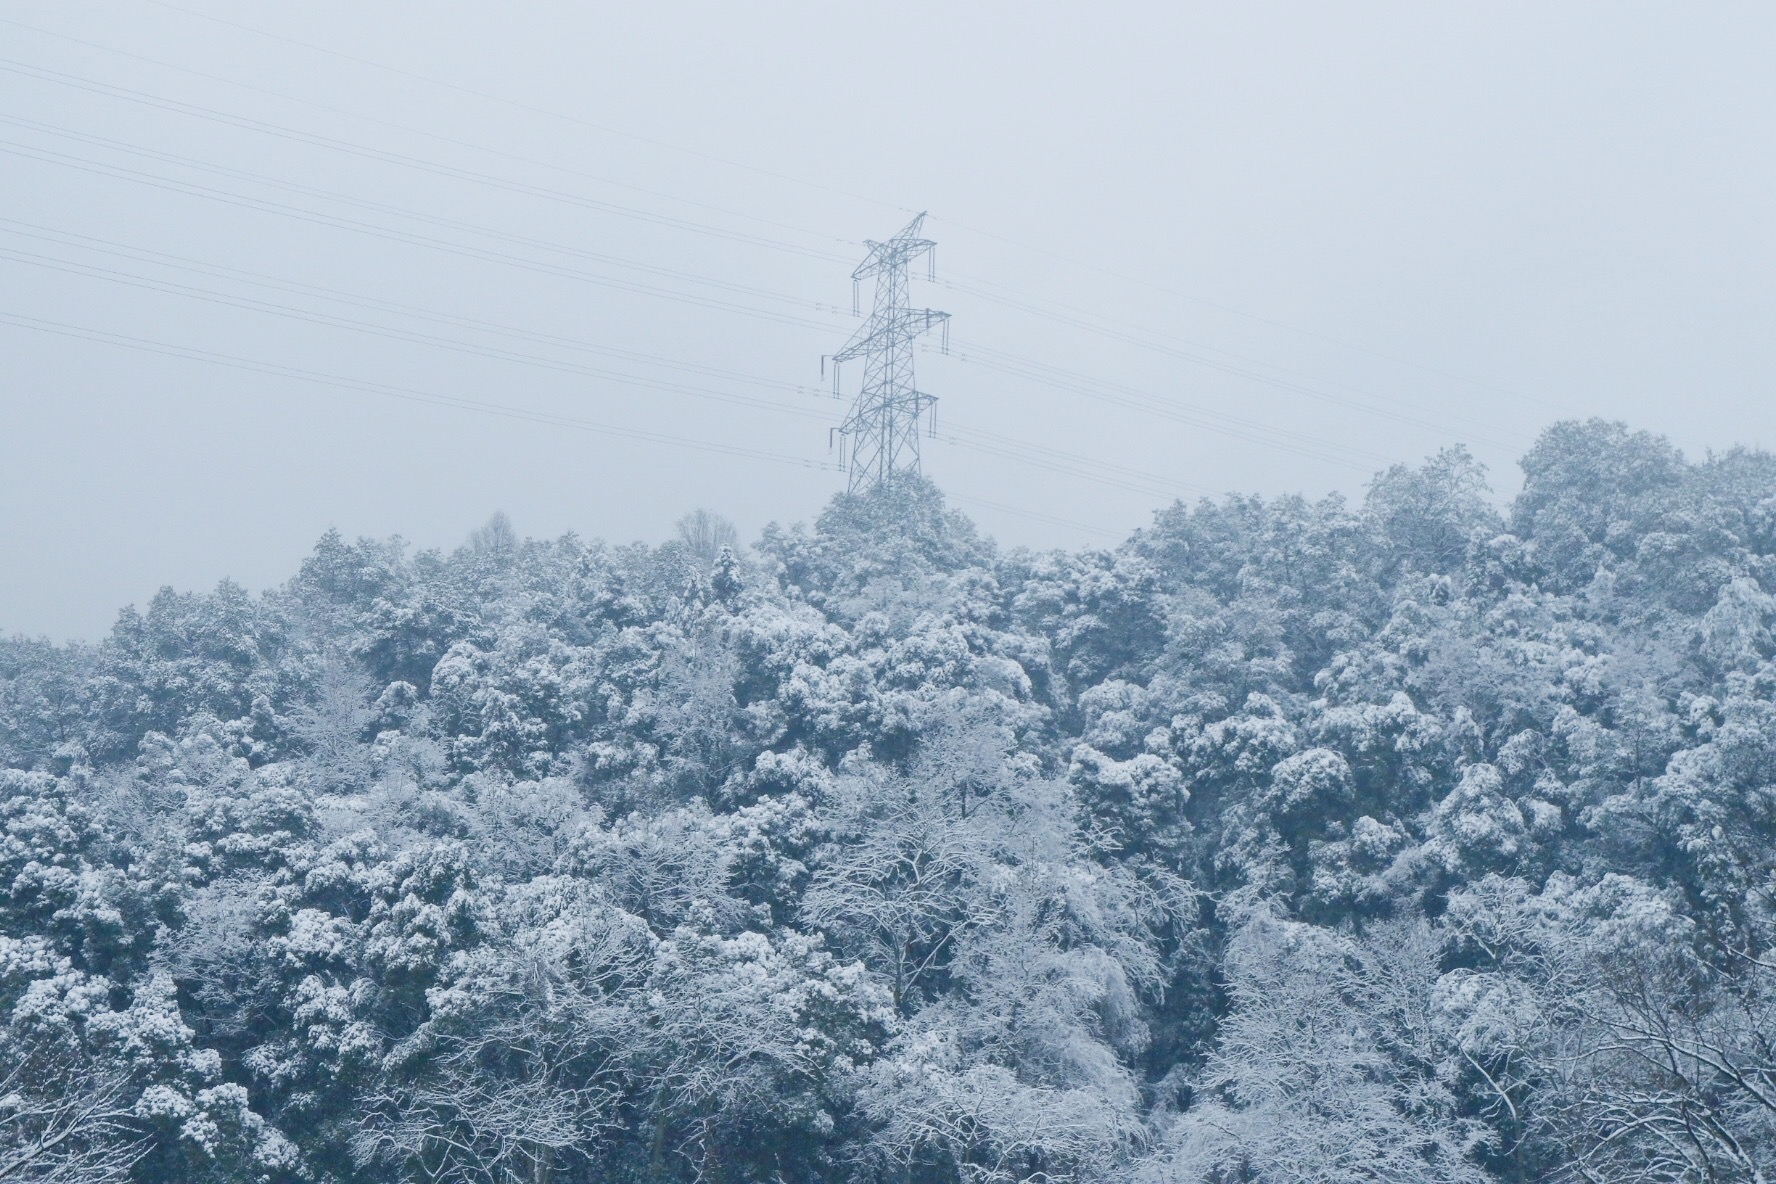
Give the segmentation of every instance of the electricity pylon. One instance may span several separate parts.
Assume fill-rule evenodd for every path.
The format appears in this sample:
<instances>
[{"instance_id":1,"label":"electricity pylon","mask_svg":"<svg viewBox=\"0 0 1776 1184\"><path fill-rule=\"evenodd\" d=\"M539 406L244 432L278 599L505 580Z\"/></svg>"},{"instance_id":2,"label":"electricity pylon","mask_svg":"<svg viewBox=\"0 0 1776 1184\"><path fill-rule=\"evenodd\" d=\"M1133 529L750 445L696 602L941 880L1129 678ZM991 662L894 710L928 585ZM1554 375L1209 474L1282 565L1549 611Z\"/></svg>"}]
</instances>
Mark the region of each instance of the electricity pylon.
<instances>
[{"instance_id":1,"label":"electricity pylon","mask_svg":"<svg viewBox=\"0 0 1776 1184\"><path fill-rule=\"evenodd\" d=\"M934 278L934 241L919 237L925 214L921 213L887 242L866 241L871 255L853 271L855 312L859 284L868 277L875 276L876 288L870 316L842 349L833 355L835 396L839 390L838 366L859 356L865 360L862 387L843 424L836 430L841 438L841 464L849 473L848 489L853 494L882 483L897 471L920 471L919 425L921 416L935 404L935 397L917 391L914 382L913 340L935 326L942 326L946 348L948 313L908 307L908 264L924 255L930 276Z\"/></svg>"}]
</instances>

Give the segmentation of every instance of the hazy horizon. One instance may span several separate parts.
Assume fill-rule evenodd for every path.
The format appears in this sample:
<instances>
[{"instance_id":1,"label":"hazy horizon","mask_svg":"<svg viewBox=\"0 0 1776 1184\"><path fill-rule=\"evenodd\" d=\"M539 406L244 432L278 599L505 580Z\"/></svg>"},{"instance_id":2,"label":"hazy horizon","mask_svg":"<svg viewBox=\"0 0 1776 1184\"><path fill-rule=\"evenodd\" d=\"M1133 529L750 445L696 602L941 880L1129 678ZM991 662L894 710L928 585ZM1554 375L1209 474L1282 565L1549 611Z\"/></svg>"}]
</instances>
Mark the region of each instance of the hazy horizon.
<instances>
[{"instance_id":1,"label":"hazy horizon","mask_svg":"<svg viewBox=\"0 0 1776 1184\"><path fill-rule=\"evenodd\" d=\"M1600 416L1665 435L1691 455L1771 442L1775 239L1766 214L1776 14L1762 7L1613 6L1608 16L1542 6L1126 8L1083 23L1063 9L903 7L890 24L848 9L533 5L519 11L327 2L243 16L213 0L107 5L21 0L3 12L0 255L8 428L0 447L1 632L96 640L123 605L228 577L256 591L280 583L325 530L449 549L499 508L527 535L663 540L680 514L707 505L754 538L765 522L810 520L842 482L826 444L846 405L824 396L819 362L852 332L850 268L919 209L938 245L936 282L915 275L911 300L952 313L953 352L919 354L919 385L941 399L924 471L1006 546L1077 546L1122 538L1170 500L1228 491L1358 496L1373 473L1462 442L1485 464L1501 499L1517 488L1516 457L1554 420Z\"/></svg>"}]
</instances>

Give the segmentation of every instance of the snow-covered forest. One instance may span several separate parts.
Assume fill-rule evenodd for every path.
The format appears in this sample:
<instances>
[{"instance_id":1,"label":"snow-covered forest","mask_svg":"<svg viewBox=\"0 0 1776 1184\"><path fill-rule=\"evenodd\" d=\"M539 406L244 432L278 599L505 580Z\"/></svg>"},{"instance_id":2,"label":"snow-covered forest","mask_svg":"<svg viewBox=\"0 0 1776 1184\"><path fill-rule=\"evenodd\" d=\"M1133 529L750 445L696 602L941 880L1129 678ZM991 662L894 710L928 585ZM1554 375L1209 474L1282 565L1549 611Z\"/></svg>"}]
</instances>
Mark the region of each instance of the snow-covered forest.
<instances>
[{"instance_id":1,"label":"snow-covered forest","mask_svg":"<svg viewBox=\"0 0 1776 1184\"><path fill-rule=\"evenodd\" d=\"M1776 456L1743 449L1689 461L1661 439L1595 420L1551 427L1522 461L1523 489L1502 511L1463 450L1378 474L1362 500L1238 497L1167 508L1120 547L1063 554L1000 551L919 478L836 499L811 527L770 528L749 548L716 513L697 513L663 546L524 540L499 517L450 555L328 534L276 592L161 593L96 644L0 643L0 1181L555 1182L1467 1181L1767 1181L1776 1160Z\"/></svg>"}]
</instances>

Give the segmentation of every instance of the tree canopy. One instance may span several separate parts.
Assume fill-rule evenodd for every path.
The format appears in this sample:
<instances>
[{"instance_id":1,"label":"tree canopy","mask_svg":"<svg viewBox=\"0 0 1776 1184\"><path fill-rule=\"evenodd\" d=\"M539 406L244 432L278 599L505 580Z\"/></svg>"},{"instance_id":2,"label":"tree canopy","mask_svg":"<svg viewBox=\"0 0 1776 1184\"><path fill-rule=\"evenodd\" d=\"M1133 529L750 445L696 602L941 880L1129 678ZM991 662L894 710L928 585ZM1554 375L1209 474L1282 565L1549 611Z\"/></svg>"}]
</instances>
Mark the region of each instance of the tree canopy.
<instances>
[{"instance_id":1,"label":"tree canopy","mask_svg":"<svg viewBox=\"0 0 1776 1184\"><path fill-rule=\"evenodd\" d=\"M0 640L0 1181L448 1182L703 1181L1007 1184L1016 1181L1768 1181L1776 1166L1776 456L1743 449L1691 462L1663 439L1597 420L1551 427L1523 460L1523 492L1498 508L1475 461L1459 448L1377 475L1363 500L1237 497L1169 506L1117 548L1071 552L1002 551L918 477L835 499L811 526L772 527L749 549L715 511L695 511L662 546L525 539L499 514L451 554L329 533L279 590L159 594L93 645Z\"/></svg>"}]
</instances>

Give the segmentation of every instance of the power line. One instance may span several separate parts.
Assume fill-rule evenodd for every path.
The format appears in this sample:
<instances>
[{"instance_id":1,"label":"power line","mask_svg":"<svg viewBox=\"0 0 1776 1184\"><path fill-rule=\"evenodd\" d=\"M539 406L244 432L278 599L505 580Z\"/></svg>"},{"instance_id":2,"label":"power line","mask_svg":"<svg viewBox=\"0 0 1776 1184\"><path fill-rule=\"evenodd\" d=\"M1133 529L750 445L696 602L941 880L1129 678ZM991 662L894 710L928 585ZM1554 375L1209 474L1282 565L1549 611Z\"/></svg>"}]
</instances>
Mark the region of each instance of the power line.
<instances>
[{"instance_id":1,"label":"power line","mask_svg":"<svg viewBox=\"0 0 1776 1184\"><path fill-rule=\"evenodd\" d=\"M949 500L983 506L998 512L1080 530L1103 537L1116 538L1126 537L1125 532L1105 528L1006 504L976 496L945 491L945 497Z\"/></svg>"},{"instance_id":2,"label":"power line","mask_svg":"<svg viewBox=\"0 0 1776 1184\"><path fill-rule=\"evenodd\" d=\"M1044 309L1036 300L996 294L989 289L1000 287L980 281L965 282L937 281L947 288L1022 312L1041 317L1172 358L1248 377L1254 372L1153 340L1162 338L1197 351L1205 350L1233 360L1267 368L1278 373L1335 387L1372 399L1418 410L1418 405L1408 400L1391 397L1351 384L1314 375L1160 331L1143 328L1097 314L1074 310ZM1485 421L1443 411L1441 418L1482 427Z\"/></svg>"},{"instance_id":3,"label":"power line","mask_svg":"<svg viewBox=\"0 0 1776 1184\"><path fill-rule=\"evenodd\" d=\"M309 99L230 78L60 32L45 29L2 16L0 23L154 66L315 109L470 150L663 199L850 247L857 245L853 241L749 213L520 154Z\"/></svg>"},{"instance_id":4,"label":"power line","mask_svg":"<svg viewBox=\"0 0 1776 1184\"><path fill-rule=\"evenodd\" d=\"M1262 324L1468 385L1517 398L1526 398L1517 392L1348 341L1218 302L1188 294L1163 284L1118 272L1100 265L1079 260L1045 247L1035 245L939 216L940 220L967 232L976 234L1126 283L1148 289L1190 303L1210 308Z\"/></svg>"},{"instance_id":5,"label":"power line","mask_svg":"<svg viewBox=\"0 0 1776 1184\"><path fill-rule=\"evenodd\" d=\"M905 213L913 213L910 209L872 197L654 138L645 136L539 106L336 50L160 0L146 0L157 6L232 27L261 36L489 101L568 122L610 135L666 149L759 175L811 188Z\"/></svg>"},{"instance_id":6,"label":"power line","mask_svg":"<svg viewBox=\"0 0 1776 1184\"><path fill-rule=\"evenodd\" d=\"M1178 400L1104 380L1091 379L1041 363L1032 362L976 347L952 348L949 356L965 364L976 365L1068 393L1134 410L1192 427L1312 459L1357 468L1369 468L1373 462L1386 463L1386 458L1240 417L1193 407ZM1373 457L1373 461L1359 461L1356 457ZM985 355L989 351L1001 360Z\"/></svg>"},{"instance_id":7,"label":"power line","mask_svg":"<svg viewBox=\"0 0 1776 1184\"><path fill-rule=\"evenodd\" d=\"M503 350L494 350L457 341L231 295L128 273L8 250L7 256L35 265L225 305L417 343L631 385L824 419L823 414L741 396L724 394L596 368L563 363ZM964 428L953 441L967 447L1016 460L1021 463L1097 483L1166 497L1166 479L1154 477L1146 484L1133 484L1124 477L1091 470L1120 469L1088 458L1005 439L969 438ZM793 387L726 371L724 376L777 388L813 394L812 388ZM656 363L666 360L629 351L618 351L634 360ZM584 343L553 339L553 343L605 352ZM300 285L331 297L354 300L346 294ZM250 276L249 282L265 282L266 278L228 268L238 276ZM426 311L395 305L396 310L428 316ZM474 325L465 318L445 318L447 322ZM512 333L510 329L495 327L495 332Z\"/></svg>"},{"instance_id":8,"label":"power line","mask_svg":"<svg viewBox=\"0 0 1776 1184\"><path fill-rule=\"evenodd\" d=\"M382 384L141 338L0 310L0 321L36 331L263 374L408 401L472 411L553 426L789 464L811 469L836 471L836 465L743 446L706 441L671 434L646 431L419 390Z\"/></svg>"},{"instance_id":9,"label":"power line","mask_svg":"<svg viewBox=\"0 0 1776 1184\"><path fill-rule=\"evenodd\" d=\"M446 143L611 185L709 210L830 241L848 243L847 240L764 218L757 215L713 205L662 191L532 158L383 119L227 78L89 40L35 27L21 22L0 17L0 21L43 35L83 45L106 52L246 90L401 131L408 134L425 136ZM1142 338L1112 331L1090 323L1094 319L1134 332L1169 339L1194 348L1207 349L1234 359L1268 367L1282 373L1311 379L1373 397L1386 398L1350 384L1281 367L1269 362L1188 340L1171 333L1139 327L1097 313L1057 306L1068 311L1060 312L1042 309L1030 298L1014 299L992 293L995 288L1004 293L1003 287L978 279L945 282L946 287L1037 315L1146 348L1158 348ZM1519 401L1529 402L1528 397L1513 391L1430 368L1430 373L1480 386ZM1024 249L1046 253L1055 258L1067 259L1048 251L953 222L960 229L982 234ZM1323 340L1373 354L1378 357L1423 369L1416 364L1360 347L1321 336ZM1197 301L1210 307L1247 317L1254 315L1211 301ZM1315 336L1319 335L1263 318L1255 318L1275 326ZM196 108L220 117L230 118L206 108ZM1450 415L1453 420L1466 422L1466 416ZM1127 282L1145 284L1146 281L1128 278ZM828 253L825 257L836 260L843 257ZM639 211L630 211L633 216L648 216ZM421 162L420 167L428 167L429 162ZM174 100L160 100L166 103L178 102ZM1106 273L1114 277L1117 273Z\"/></svg>"},{"instance_id":10,"label":"power line","mask_svg":"<svg viewBox=\"0 0 1776 1184\"><path fill-rule=\"evenodd\" d=\"M827 261L844 258L831 252L814 250L779 240L726 229L539 186L535 186L490 175L231 114L208 108L0 57L0 70L165 110L368 159L541 198L749 244L764 246Z\"/></svg>"},{"instance_id":11,"label":"power line","mask_svg":"<svg viewBox=\"0 0 1776 1184\"><path fill-rule=\"evenodd\" d=\"M148 173L7 140L0 140L0 151L84 171L260 211L274 213L310 223L349 230L385 240L435 249L462 256L617 289L802 327L824 328L823 323L700 296L648 286L597 274L340 217ZM496 238L523 238L489 230L475 229ZM422 221L451 222L415 213L406 215ZM575 254L574 248L544 245L546 249ZM838 311L809 301L816 310L834 312ZM298 188L267 180L267 184Z\"/></svg>"},{"instance_id":12,"label":"power line","mask_svg":"<svg viewBox=\"0 0 1776 1184\"><path fill-rule=\"evenodd\" d=\"M339 201L394 214L477 233L519 242L549 250L556 250L609 262L617 266L630 267L654 272L697 283L718 287L773 299L802 303L799 299L744 286L732 284L702 276L660 268L630 260L626 260L565 247L519 236L508 235L502 232L445 219L439 219L413 211L371 202L341 194L332 193L226 168L191 159L140 148L99 137L93 137L33 121L11 119L5 121L54 134L64 135L124 151L184 164L193 167L246 179L255 183L272 185L335 201ZM161 101L157 96L146 96L144 92L126 92L126 88L112 87L108 84L94 83L95 87L102 88L97 93L130 95L147 98L157 104L172 103L172 108L189 113L196 110L203 110L227 123L253 130L273 130L280 133L286 132L302 141L330 148L340 148L414 167L431 168L430 163L407 157L399 157L324 137L316 137L303 133L264 124L259 121L244 120L208 109L200 109L191 104L185 104L170 100ZM396 237L398 241L414 242L420 245L439 247L460 254L469 254L473 257L486 258L493 257L502 262L515 262L520 266L562 274L563 270L538 265L531 261L521 261L497 252L492 253L471 249L466 250L457 246L421 236L404 235L400 232L391 232L383 228L372 228L365 224L342 219L330 219L331 224L362 231L367 229L372 233L378 233L383 237ZM779 317L771 317L756 310L721 301L711 301L707 298L690 296L686 294L610 280L604 277L595 277L582 273L572 273L574 278L580 278L632 291L679 300L727 311L737 311L750 315L766 315L768 319L785 320ZM201 186L191 186L185 183L173 182L166 178L153 178L152 174L137 173L133 170L116 170L114 166L105 166L93 161L84 162L101 170L109 168L114 176L119 172L133 174L128 179L154 179L183 188L185 192L201 191L200 195L211 196L224 192ZM1274 385L1280 385L1285 389L1296 389L1302 393L1319 394L1308 390L1281 383L1266 376L1223 366L1222 369L1229 373ZM266 203L262 199L244 198L241 194L229 195L262 209L277 207L272 212L290 213L295 207L279 207L277 203ZM1008 301L977 290L976 294L988 299L999 299L1002 303L1041 315L1051 315L1028 303ZM1000 358L1013 359L1022 367L1022 377L1032 377L1030 370L1040 370L1043 364L1017 358L1013 355L1000 354ZM1287 448L1287 444L1278 444L1273 440L1242 433L1241 438L1248 438L1252 442ZM62 160L51 163L80 162L83 158L63 156L52 152L50 156L61 156ZM447 175L469 175L463 170L454 170L446 166L440 166ZM325 219L325 215L316 215L311 211L301 211L298 216L307 215L309 220ZM996 367L1006 372L1017 374L1006 362L999 362ZM1206 365L1214 365L1213 360L1189 357L1191 361ZM70 75L61 75L59 80L89 81ZM976 346L973 353L995 353L986 347ZM498 181L481 174L471 174L472 179ZM1356 409L1373 413L1373 409L1363 407L1359 404L1347 404ZM534 187L501 186L523 192ZM37 69L39 73L55 74L55 71L41 71L35 67L25 70L26 74ZM1266 436L1272 433L1267 429L1259 429L1257 425L1249 425L1254 429L1263 431ZM814 307L823 311L834 311L816 303ZM574 200L572 195L556 194L552 195ZM1427 427L1432 426L1421 421L1411 421ZM973 362L977 360L971 354L966 360ZM1091 328L1076 319L1074 323ZM1105 468L1101 462L1088 462ZM812 324L805 320L791 323ZM1075 381L1072 389L1078 389L1079 383ZM1100 380L1090 380L1102 385ZM1049 385L1059 385L1051 381ZM1174 415L1170 418L1182 418Z\"/></svg>"},{"instance_id":13,"label":"power line","mask_svg":"<svg viewBox=\"0 0 1776 1184\"><path fill-rule=\"evenodd\" d=\"M801 307L838 314L842 311L836 306L752 286L493 228L270 176L24 118L0 115L1 123L124 153L353 207L575 257ZM68 157L79 162L86 158Z\"/></svg>"},{"instance_id":14,"label":"power line","mask_svg":"<svg viewBox=\"0 0 1776 1184\"><path fill-rule=\"evenodd\" d=\"M0 321L42 333L283 378L338 389L364 392L406 401L480 413L536 424L752 459L771 461L819 471L837 471L837 465L762 450L625 427L406 388L401 388L223 354L18 314L0 310ZM985 505L1002 512L1116 538L1120 532L966 495L948 495L957 500Z\"/></svg>"},{"instance_id":15,"label":"power line","mask_svg":"<svg viewBox=\"0 0 1776 1184\"><path fill-rule=\"evenodd\" d=\"M147 0L157 6L376 69L596 130L761 175L912 214L911 208L864 195L609 126L315 44L161 0ZM1129 275L1040 246L939 215L937 220L969 233L976 234L1113 279L1289 332L1495 393L1525 399L1517 392L1270 317L1183 292L1161 283Z\"/></svg>"},{"instance_id":16,"label":"power line","mask_svg":"<svg viewBox=\"0 0 1776 1184\"><path fill-rule=\"evenodd\" d=\"M1098 378L969 342L957 342L951 352L963 362L1020 375L1049 386L1095 397L1114 391L1123 400L1131 399L1156 413L1174 417L1177 400L1104 379ZM1199 364L1249 381L1391 421L1437 433L1450 430L1442 424L1397 412L1364 406L1344 398L1257 373L1217 365L1205 359ZM1384 456L1302 434L1272 427L1226 413L1198 409L1190 414L1205 417L1205 421L1240 425L1245 431L1297 441L1289 450L1322 457L1330 450L1385 463ZM1465 432L1468 439L1502 448L1511 446L1474 432Z\"/></svg>"},{"instance_id":17,"label":"power line","mask_svg":"<svg viewBox=\"0 0 1776 1184\"><path fill-rule=\"evenodd\" d=\"M821 420L827 416L815 410L742 395L561 362L510 351L488 349L445 338L219 292L0 247L0 257L61 272L371 335L533 366L559 372L593 377L613 383ZM1077 454L970 429L951 428L945 437L958 446L1091 483L1161 497L1173 497L1177 488L1196 488L1157 474L1149 474ZM805 394L820 394L813 387L794 387L731 371L715 372L735 380ZM595 347L563 338L552 341L597 351ZM632 355L651 364L672 364L649 355Z\"/></svg>"},{"instance_id":18,"label":"power line","mask_svg":"<svg viewBox=\"0 0 1776 1184\"><path fill-rule=\"evenodd\" d=\"M789 386L781 381L662 356L583 341L348 292L151 250L2 217L0 221L13 234L162 267L201 274L294 294L321 298L348 305L529 342L620 359L778 389ZM798 393L822 393L816 388L793 386Z\"/></svg>"},{"instance_id":19,"label":"power line","mask_svg":"<svg viewBox=\"0 0 1776 1184\"><path fill-rule=\"evenodd\" d=\"M1163 499L1177 498L1180 489L1208 495L1213 492L1204 487L1158 474L1147 473L1115 463L1095 460L1078 454L1015 440L980 430L948 427L934 437L965 448L1081 479L1092 484L1125 490Z\"/></svg>"},{"instance_id":20,"label":"power line","mask_svg":"<svg viewBox=\"0 0 1776 1184\"><path fill-rule=\"evenodd\" d=\"M1050 460L1044 460L1038 456L1030 456L1030 454L1008 453L1003 446L997 447L986 444L978 444L965 438L952 436L952 441L967 447L976 447L982 451L1008 456L1014 460L1041 468L1084 479L1105 485L1113 485L1119 488L1129 488L1138 492L1151 493L1168 497L1167 486L1177 486L1176 481L1161 478L1146 485L1133 485L1124 478L1106 478L1101 474L1094 474L1094 472L1084 472L1076 467L1067 467L1067 465L1058 465ZM1219 424L1179 414L1175 411L1165 415L1165 410L1127 399L1121 399L1122 403L1131 407L1135 407L1157 414L1163 414L1170 419L1181 422L1189 422L1195 426L1206 426L1209 430L1226 431L1231 435L1237 435L1257 444L1266 444L1266 446L1289 448L1289 444L1276 440L1257 437L1248 433L1238 433L1238 431L1229 431ZM561 364L546 364L553 369L560 369L569 373L584 373L584 375L598 376L624 382L631 382L637 385L651 385L660 389L668 389L670 383L647 382L631 376L622 376L614 375L609 371L600 371L591 367L579 367L561 366ZM444 341L433 341L433 344L443 344L449 348L454 348L471 353L482 353L491 357L501 357L501 351L489 351L453 343L444 343ZM995 365L1008 373L1029 373L1016 362L1003 362ZM385 332L376 328L368 328L367 332L382 332L382 335L400 335L401 339L407 339L411 342L418 338L413 334ZM1102 392L1090 391L1089 387L1078 387L1078 391L1088 394L1094 398L1105 398ZM1108 465L1102 462L1093 462L1074 456L1074 460L1080 460L1099 469L1108 469ZM237 304L241 307L251 307L235 300L222 299L223 304ZM783 383L772 383L767 380L754 380L765 385L773 385L773 387L783 387ZM308 314L302 314L302 320L319 320L314 316ZM214 293L205 293L213 300L219 296ZM705 398L726 398L726 396L705 396ZM656 360L645 356L642 360ZM1037 380L1042 380L1041 375L1037 375ZM509 353L507 357L516 357ZM1039 366L1039 364L1030 364L1030 366ZM805 387L801 387L801 391L806 391ZM262 306L260 311L266 311ZM964 360L969 360L964 354ZM742 398L742 396L735 396L735 398ZM1300 451L1300 449L1293 449L1293 451Z\"/></svg>"},{"instance_id":21,"label":"power line","mask_svg":"<svg viewBox=\"0 0 1776 1184\"><path fill-rule=\"evenodd\" d=\"M155 280L130 273L93 267L0 247L0 256L40 267L179 296L371 335L598 379L616 384L675 393L825 420L823 413L748 396L722 392L504 350L492 349L454 340L248 298L242 298L201 288ZM802 393L816 393L809 387L792 388Z\"/></svg>"},{"instance_id":22,"label":"power line","mask_svg":"<svg viewBox=\"0 0 1776 1184\"><path fill-rule=\"evenodd\" d=\"M198 195L278 213L321 224L340 226L403 242L432 247L472 258L490 259L549 274L574 278L627 290L641 289L648 294L701 306L733 311L786 323L817 327L816 323L800 318L788 318L724 302L625 283L575 270L518 258L499 252L489 252L423 236L416 236L346 219L337 219L292 207L215 189L172 180L51 152L51 157L61 157L53 163L75 162L74 167L92 166L86 170L116 176L122 173L123 179L134 180L182 192L194 192ZM1014 360L989 363L996 368L1015 375L1019 374L1060 386L1065 386L1030 370L1041 365ZM1213 422L1172 412L1166 413L1150 405L1123 399L1124 404L1164 415L1175 420L1226 432L1226 428ZM1228 433L1253 442L1295 451L1303 451L1286 443L1280 443L1244 432L1233 431ZM1045 462L1027 456L1018 458L1021 462L1061 472ZM1076 384L1071 388L1093 397L1104 398L1103 392ZM960 356L964 361L974 361L972 354L965 353ZM8 150L6 141L0 141L0 151ZM1118 482L1119 487L1128 487L1126 483Z\"/></svg>"},{"instance_id":23,"label":"power line","mask_svg":"<svg viewBox=\"0 0 1776 1184\"><path fill-rule=\"evenodd\" d=\"M66 166L317 224L350 230L393 241L720 311L728 311L790 325L819 328L821 323L724 301L638 283L345 218L26 145L0 139L0 149ZM981 346L966 347L955 355L965 363L982 365L1060 389L1119 404L1256 443L1327 460L1325 442L1311 447L1287 441L1287 433L1248 422L1233 428L1226 423L1234 418L1218 413L1187 413L1151 394L1107 394L1108 383ZM174 158L193 167L410 218L574 255L606 256L393 207L184 158ZM123 150L153 157L172 156L118 144ZM1277 383L1265 375L1247 375L1257 381ZM808 302L818 309L835 312L834 307ZM1314 393L1287 383L1284 388ZM21 122L2 115L0 122Z\"/></svg>"},{"instance_id":24,"label":"power line","mask_svg":"<svg viewBox=\"0 0 1776 1184\"><path fill-rule=\"evenodd\" d=\"M614 206L565 193L510 182L495 177L292 129L81 77L0 58L0 66L35 77L180 112L217 120L223 123L443 175L466 179L514 191L601 209L725 237L734 237L724 230L679 219L663 219L648 212ZM1270 386L1336 402L1347 408L1440 432L1449 429L1415 418L1376 410L1356 400L1346 399L1210 358L1161 345L1146 338L1094 324L1080 316L1044 309L1027 298L1011 298L988 290L997 286L981 280L968 283L949 282L946 286L1013 309L1040 316L1172 357ZM317 196L435 222L440 220L395 208L229 169L28 120L0 117L4 121L151 157L276 185ZM769 298L801 303L797 299L623 259L586 252L577 252L590 258L715 286L750 292ZM1301 377L1312 377L1269 363L1205 346L1164 333L1156 335L1169 337L1189 345ZM842 258L827 252L812 252L788 244L755 236L742 236L742 240L827 259ZM1332 380L1319 379L1329 385L1339 386L1391 402L1404 403ZM535 241L475 227L473 231L528 243ZM1470 438L1504 448L1514 447L1502 442L1468 434ZM467 228L463 224L442 220L444 224ZM1466 417L1447 416L1458 422Z\"/></svg>"}]
</instances>

